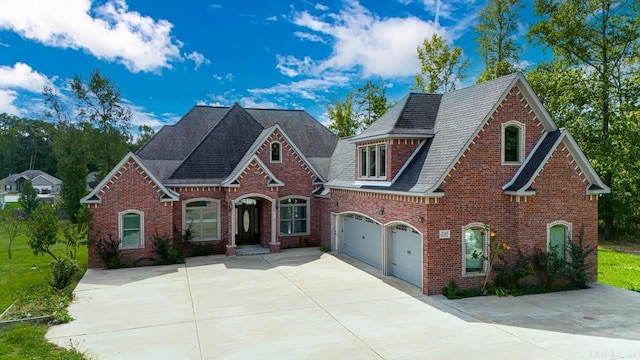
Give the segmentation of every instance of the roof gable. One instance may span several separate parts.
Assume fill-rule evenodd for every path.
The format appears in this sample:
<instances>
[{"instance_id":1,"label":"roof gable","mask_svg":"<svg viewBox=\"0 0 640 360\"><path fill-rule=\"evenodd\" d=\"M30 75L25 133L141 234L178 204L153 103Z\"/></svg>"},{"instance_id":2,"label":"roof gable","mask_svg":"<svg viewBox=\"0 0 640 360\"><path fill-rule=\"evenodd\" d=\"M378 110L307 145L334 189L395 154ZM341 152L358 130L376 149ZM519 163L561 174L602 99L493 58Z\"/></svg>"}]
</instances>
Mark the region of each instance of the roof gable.
<instances>
[{"instance_id":1,"label":"roof gable","mask_svg":"<svg viewBox=\"0 0 640 360\"><path fill-rule=\"evenodd\" d=\"M237 179L239 175L248 165L255 156L257 159L257 153L260 149L268 140L273 134L279 134L293 150L298 157L302 160L305 167L310 170L318 181L323 182L324 178L322 174L316 170L312 163L308 160L284 130L277 124L267 129L263 130L259 136L256 139L253 144L238 163L231 173L221 184L226 185L231 184L232 181ZM260 163L264 165L261 161Z\"/></svg>"},{"instance_id":2,"label":"roof gable","mask_svg":"<svg viewBox=\"0 0 640 360\"><path fill-rule=\"evenodd\" d=\"M140 159L133 153L129 152L102 180L91 192L80 200L81 203L101 203L102 200L99 194L108 182L112 180L112 178L116 177L121 168L127 164L131 160L149 177L151 182L160 189L160 201L167 202L177 201L179 199L179 195L171 190L166 188L146 167Z\"/></svg>"},{"instance_id":3,"label":"roof gable","mask_svg":"<svg viewBox=\"0 0 640 360\"><path fill-rule=\"evenodd\" d=\"M610 188L605 185L599 177L567 129L559 129L555 131L545 134L536 145L518 171L514 176L510 182L503 186L505 193L512 195L534 195L536 191L530 187L542 169L557 148L561 143L565 145L589 183L586 187L586 194L590 195L610 192Z\"/></svg>"},{"instance_id":4,"label":"roof gable","mask_svg":"<svg viewBox=\"0 0 640 360\"><path fill-rule=\"evenodd\" d=\"M243 163L239 164L237 173L234 170L234 175L232 178L231 176L221 183L223 186L234 187L241 187L241 180L247 172L251 167L258 167L261 171L267 177L266 186L269 187L275 187L284 186L284 183L277 178L275 176L270 170L259 158L255 153L251 156Z\"/></svg>"}]
</instances>

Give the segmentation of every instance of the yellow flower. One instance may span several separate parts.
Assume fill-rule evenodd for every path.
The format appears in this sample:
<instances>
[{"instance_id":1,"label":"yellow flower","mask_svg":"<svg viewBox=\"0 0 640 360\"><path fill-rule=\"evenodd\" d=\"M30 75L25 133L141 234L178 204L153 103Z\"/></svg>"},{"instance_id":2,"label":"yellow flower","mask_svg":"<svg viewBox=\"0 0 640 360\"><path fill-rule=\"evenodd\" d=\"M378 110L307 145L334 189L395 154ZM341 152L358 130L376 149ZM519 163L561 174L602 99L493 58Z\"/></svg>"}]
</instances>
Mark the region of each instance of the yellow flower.
<instances>
[{"instance_id":1,"label":"yellow flower","mask_svg":"<svg viewBox=\"0 0 640 360\"><path fill-rule=\"evenodd\" d=\"M491 231L490 235L491 237L495 237L496 236L496 232L495 231Z\"/></svg>"}]
</instances>

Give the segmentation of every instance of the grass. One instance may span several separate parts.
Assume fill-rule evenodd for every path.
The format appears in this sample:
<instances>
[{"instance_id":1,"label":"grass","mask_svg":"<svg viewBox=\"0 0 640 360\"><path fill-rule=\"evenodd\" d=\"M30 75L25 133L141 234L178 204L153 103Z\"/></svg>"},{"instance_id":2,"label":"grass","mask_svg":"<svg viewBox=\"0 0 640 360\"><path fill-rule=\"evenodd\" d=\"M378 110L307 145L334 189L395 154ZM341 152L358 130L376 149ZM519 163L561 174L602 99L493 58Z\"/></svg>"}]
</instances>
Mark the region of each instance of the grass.
<instances>
[{"instance_id":1,"label":"grass","mask_svg":"<svg viewBox=\"0 0 640 360\"><path fill-rule=\"evenodd\" d=\"M9 328L0 330L0 354L2 354L2 359L7 360L40 359L44 360L69 359L86 359L83 354L74 349L68 350L61 348L47 341L44 337L48 329L48 325L28 325L23 324L13 326Z\"/></svg>"},{"instance_id":2,"label":"grass","mask_svg":"<svg viewBox=\"0 0 640 360\"><path fill-rule=\"evenodd\" d=\"M601 283L640 292L640 255L611 250L600 246L598 252L598 281Z\"/></svg>"},{"instance_id":3,"label":"grass","mask_svg":"<svg viewBox=\"0 0 640 360\"><path fill-rule=\"evenodd\" d=\"M77 261L82 271L76 277L73 283L62 293L52 290L46 279L52 275L49 264L52 260L51 256L34 255L27 243L27 227L23 225L18 236L14 241L12 247L12 259L8 259L7 253L8 245L8 236L0 229L0 314L17 299L27 300L22 311L32 313L36 316L43 311L48 312L60 303L59 299L68 297L77 284L87 267L87 254L86 247L79 248L77 254ZM0 352L2 359L84 359L83 355L75 350L68 350L60 348L48 342L44 337L49 325L28 325L24 324L4 328L0 328ZM62 254L65 249L63 245L59 244L53 248L55 254Z\"/></svg>"}]
</instances>

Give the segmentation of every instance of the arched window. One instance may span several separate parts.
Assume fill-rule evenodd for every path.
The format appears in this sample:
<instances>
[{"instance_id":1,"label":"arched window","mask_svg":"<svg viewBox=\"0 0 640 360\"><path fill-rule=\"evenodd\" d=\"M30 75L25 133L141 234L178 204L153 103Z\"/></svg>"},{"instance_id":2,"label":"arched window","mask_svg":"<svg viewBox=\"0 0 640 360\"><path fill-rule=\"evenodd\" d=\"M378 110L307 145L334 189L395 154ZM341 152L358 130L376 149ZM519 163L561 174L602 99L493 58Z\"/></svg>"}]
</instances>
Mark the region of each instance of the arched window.
<instances>
[{"instance_id":1,"label":"arched window","mask_svg":"<svg viewBox=\"0 0 640 360\"><path fill-rule=\"evenodd\" d=\"M567 256L567 252L570 251L571 223L563 221L556 221L547 225L547 251L555 254L558 259L563 260L569 260Z\"/></svg>"},{"instance_id":2,"label":"arched window","mask_svg":"<svg viewBox=\"0 0 640 360\"><path fill-rule=\"evenodd\" d=\"M280 215L280 235L303 235L309 233L309 207L308 209L309 200L302 198L288 198L279 201Z\"/></svg>"},{"instance_id":3,"label":"arched window","mask_svg":"<svg viewBox=\"0 0 640 360\"><path fill-rule=\"evenodd\" d=\"M128 249L143 248L144 230L144 213L136 210L129 210L119 213L119 227L120 247L124 249Z\"/></svg>"},{"instance_id":4,"label":"arched window","mask_svg":"<svg viewBox=\"0 0 640 360\"><path fill-rule=\"evenodd\" d=\"M463 275L468 274L480 274L485 272L487 267L487 262L484 258L488 256L488 236L487 236L484 224L478 223L472 223L462 228L462 245L463 267Z\"/></svg>"},{"instance_id":5,"label":"arched window","mask_svg":"<svg viewBox=\"0 0 640 360\"><path fill-rule=\"evenodd\" d=\"M525 129L523 124L517 121L510 121L502 124L502 164L521 164L524 160L524 153L525 149L524 144L524 133Z\"/></svg>"},{"instance_id":6,"label":"arched window","mask_svg":"<svg viewBox=\"0 0 640 360\"><path fill-rule=\"evenodd\" d=\"M191 240L196 241L200 241L219 240L219 201L211 199L193 199L183 202L183 231L190 230Z\"/></svg>"},{"instance_id":7,"label":"arched window","mask_svg":"<svg viewBox=\"0 0 640 360\"><path fill-rule=\"evenodd\" d=\"M271 162L280 162L282 161L281 154L281 144L278 142L272 142L271 145Z\"/></svg>"}]
</instances>

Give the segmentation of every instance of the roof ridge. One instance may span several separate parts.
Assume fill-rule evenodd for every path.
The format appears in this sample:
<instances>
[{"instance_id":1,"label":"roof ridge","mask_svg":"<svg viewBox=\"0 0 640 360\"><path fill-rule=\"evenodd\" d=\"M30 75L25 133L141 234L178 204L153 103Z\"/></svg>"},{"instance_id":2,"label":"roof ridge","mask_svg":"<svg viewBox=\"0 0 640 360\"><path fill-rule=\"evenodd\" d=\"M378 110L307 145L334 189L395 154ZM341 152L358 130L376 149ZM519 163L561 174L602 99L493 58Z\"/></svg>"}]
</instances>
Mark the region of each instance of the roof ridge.
<instances>
[{"instance_id":1,"label":"roof ridge","mask_svg":"<svg viewBox=\"0 0 640 360\"><path fill-rule=\"evenodd\" d=\"M172 178L174 174L180 170L191 156L200 148L218 126L226 120L231 112L235 109L239 109L251 119L259 126L264 130L264 126L236 102L230 107L228 109L218 122L214 125L200 141L181 161L180 165L175 168L167 177L167 179Z\"/></svg>"}]
</instances>

